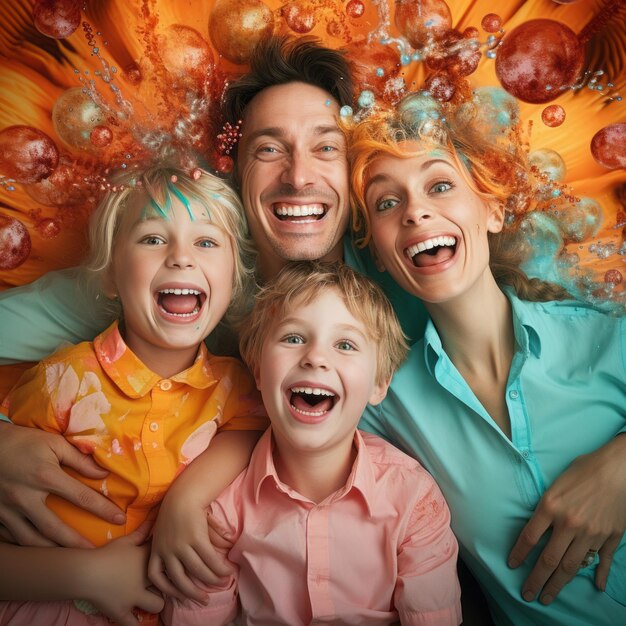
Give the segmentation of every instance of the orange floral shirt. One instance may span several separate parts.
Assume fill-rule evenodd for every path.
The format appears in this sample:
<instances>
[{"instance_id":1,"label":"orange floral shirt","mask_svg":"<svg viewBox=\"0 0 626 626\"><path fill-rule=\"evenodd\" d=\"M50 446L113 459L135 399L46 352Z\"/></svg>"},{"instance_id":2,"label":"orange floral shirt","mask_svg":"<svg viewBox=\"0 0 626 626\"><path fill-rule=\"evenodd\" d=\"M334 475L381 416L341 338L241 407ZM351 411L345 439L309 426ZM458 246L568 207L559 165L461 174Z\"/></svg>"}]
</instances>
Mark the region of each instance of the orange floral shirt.
<instances>
[{"instance_id":1,"label":"orange floral shirt","mask_svg":"<svg viewBox=\"0 0 626 626\"><path fill-rule=\"evenodd\" d=\"M253 379L243 364L234 358L213 356L201 344L196 360L190 368L166 380L147 368L126 345L121 336L116 322L94 340L62 349L25 373L3 403L2 410L17 424L64 434L67 440L83 452L92 454L97 463L111 473L103 480L88 479L68 468L69 474L112 499L127 515L127 524L121 526L108 523L54 495L48 496L47 505L63 520L97 545L131 532L151 514L178 473L206 448L218 430L262 430L268 426L265 410Z\"/></svg>"}]
</instances>

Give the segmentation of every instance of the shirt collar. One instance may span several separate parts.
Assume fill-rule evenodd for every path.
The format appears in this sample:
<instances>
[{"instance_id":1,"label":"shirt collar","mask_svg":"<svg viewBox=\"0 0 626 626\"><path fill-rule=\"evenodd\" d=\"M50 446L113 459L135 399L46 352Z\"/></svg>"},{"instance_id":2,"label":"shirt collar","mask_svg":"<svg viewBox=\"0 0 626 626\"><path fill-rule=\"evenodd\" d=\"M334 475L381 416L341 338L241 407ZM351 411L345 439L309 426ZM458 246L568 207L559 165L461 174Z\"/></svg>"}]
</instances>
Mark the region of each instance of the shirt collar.
<instances>
[{"instance_id":1,"label":"shirt collar","mask_svg":"<svg viewBox=\"0 0 626 626\"><path fill-rule=\"evenodd\" d=\"M263 485L269 481L276 488L280 490L293 499L310 502L281 481L277 475L272 455L274 447L271 427L269 427L257 444L249 469L252 473L253 484L256 504L258 505L263 496ZM342 498L353 490L361 495L370 517L372 516L372 507L371 500L375 483L375 477L370 455L358 429L354 436L354 441L357 452L356 458L346 484L326 500L331 503Z\"/></svg>"},{"instance_id":2,"label":"shirt collar","mask_svg":"<svg viewBox=\"0 0 626 626\"><path fill-rule=\"evenodd\" d=\"M506 287L502 290L511 303L514 331L519 350L526 356L530 354L538 358L541 353L541 339L536 316L532 314L536 308L542 304L520 300L512 288ZM441 340L433 321L429 318L424 335L424 354L425 362L430 373L434 375L434 368L437 361L444 352Z\"/></svg>"},{"instance_id":3,"label":"shirt collar","mask_svg":"<svg viewBox=\"0 0 626 626\"><path fill-rule=\"evenodd\" d=\"M117 387L126 395L131 398L140 398L150 393L154 386L164 379L163 377L153 372L142 363L126 344L120 333L117 320L112 325L94 339L93 345L97 360L102 368ZM182 372L172 376L169 380L199 389L204 389L216 382L209 361L209 354L203 342L192 366Z\"/></svg>"}]
</instances>

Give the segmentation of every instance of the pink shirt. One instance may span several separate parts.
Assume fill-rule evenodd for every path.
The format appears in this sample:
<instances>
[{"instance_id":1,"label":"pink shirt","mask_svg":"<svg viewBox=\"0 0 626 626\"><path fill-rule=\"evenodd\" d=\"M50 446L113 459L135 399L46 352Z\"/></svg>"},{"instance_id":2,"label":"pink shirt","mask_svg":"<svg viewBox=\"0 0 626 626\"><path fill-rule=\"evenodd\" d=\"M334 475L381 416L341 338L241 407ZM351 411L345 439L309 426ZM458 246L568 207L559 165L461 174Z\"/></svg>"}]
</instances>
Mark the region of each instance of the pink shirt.
<instances>
[{"instance_id":1,"label":"pink shirt","mask_svg":"<svg viewBox=\"0 0 626 626\"><path fill-rule=\"evenodd\" d=\"M163 615L166 624L224 624L236 617L238 593L244 623L251 625L354 624L359 626L389 624L399 621L403 624L456 626L461 622L460 591L456 574L457 542L451 530L449 509L435 481L417 462L378 437L356 431L357 457L346 485L318 505L279 481L273 462L271 428L258 443L248 467L212 505L211 513L224 538L233 543L227 557L240 568L237 575L230 578L223 587L211 587L206 605L192 601L168 603Z\"/></svg>"}]
</instances>

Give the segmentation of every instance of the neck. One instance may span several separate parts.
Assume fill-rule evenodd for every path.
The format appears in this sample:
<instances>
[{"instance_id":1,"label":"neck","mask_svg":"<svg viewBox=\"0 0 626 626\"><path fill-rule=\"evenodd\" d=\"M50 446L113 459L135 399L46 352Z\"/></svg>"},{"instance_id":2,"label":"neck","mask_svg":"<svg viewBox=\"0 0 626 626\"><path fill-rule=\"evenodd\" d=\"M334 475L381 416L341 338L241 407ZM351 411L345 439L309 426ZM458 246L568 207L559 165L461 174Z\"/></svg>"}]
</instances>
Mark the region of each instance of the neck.
<instances>
[{"instance_id":1,"label":"neck","mask_svg":"<svg viewBox=\"0 0 626 626\"><path fill-rule=\"evenodd\" d=\"M308 450L294 449L274 435L274 450L273 455L276 471L280 480L303 496L316 503L321 502L340 489L346 484L356 457L356 451L352 439L341 442L341 445L330 450Z\"/></svg>"},{"instance_id":2,"label":"neck","mask_svg":"<svg viewBox=\"0 0 626 626\"><path fill-rule=\"evenodd\" d=\"M257 278L261 284L265 284L277 276L282 269L290 262L296 262L300 260L309 260L304 258L300 259L287 259L271 254L259 254L257 258L256 265ZM317 260L325 262L333 262L343 260L343 240L340 240L331 251Z\"/></svg>"},{"instance_id":3,"label":"neck","mask_svg":"<svg viewBox=\"0 0 626 626\"><path fill-rule=\"evenodd\" d=\"M479 373L495 380L506 382L514 352L515 343L510 303L497 285L491 272L486 272L472 288L454 299L439 303L425 303L439 334L446 353L461 373Z\"/></svg>"}]
</instances>

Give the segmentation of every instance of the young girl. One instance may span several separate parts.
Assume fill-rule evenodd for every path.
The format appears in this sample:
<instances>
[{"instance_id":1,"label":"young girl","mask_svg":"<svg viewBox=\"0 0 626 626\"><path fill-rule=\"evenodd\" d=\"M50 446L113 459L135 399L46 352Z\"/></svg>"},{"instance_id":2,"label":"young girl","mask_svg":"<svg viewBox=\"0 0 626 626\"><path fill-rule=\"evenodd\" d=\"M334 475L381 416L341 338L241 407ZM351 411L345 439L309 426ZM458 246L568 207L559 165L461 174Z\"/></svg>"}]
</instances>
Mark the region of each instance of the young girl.
<instances>
[{"instance_id":1,"label":"young girl","mask_svg":"<svg viewBox=\"0 0 626 626\"><path fill-rule=\"evenodd\" d=\"M127 173L114 181L117 190L109 192L92 220L90 270L99 278L106 294L120 302L122 317L93 341L62 349L26 373L2 405L14 423L62 433L81 451L90 453L109 474L103 480L87 479L68 469L75 477L108 496L126 515L125 525L110 524L53 495L46 502L56 514L98 547L132 532L154 516L158 504L177 474L207 447L217 431L263 429L266 425L262 404L246 368L234 358L210 356L203 343L230 307L233 312L242 307L251 275L250 258L243 212L235 192L219 179L203 171L197 180L180 171L155 168ZM98 601L102 592L91 588L71 571L66 589L56 581L61 598L49 590L54 586L38 569L41 556L33 549L3 545L6 556L17 554L19 570L11 572L11 581L3 580L3 598L39 600L74 599L81 592L91 601ZM0 624L107 623L107 617L88 615L97 611L89 602L10 603L0 606ZM215 449L241 450L241 459L231 459L224 470L224 487L245 464L251 447L238 444L250 441L250 434L223 433L216 438ZM100 576L123 581L129 576L121 552L116 560L105 555ZM133 570L144 580L145 559ZM141 623L157 623L157 616L144 614ZM63 569L67 555L59 548L59 570ZM109 602L115 607L119 598L114 595ZM95 554L118 554L113 549ZM22 584L19 572L27 572ZM148 609L155 603L147 597ZM216 461L216 472L224 465ZM79 591L71 588L77 581Z\"/></svg>"},{"instance_id":2,"label":"young girl","mask_svg":"<svg viewBox=\"0 0 626 626\"><path fill-rule=\"evenodd\" d=\"M530 572L530 564L520 564L523 548L507 563L508 552L548 488L576 458L608 446L624 468L626 385L626 319L608 316L580 303L564 300L563 290L527 278L511 260L511 246L506 243L505 204L531 190L523 150L505 137L502 146L473 132L467 116L456 120L453 110L434 116L424 115L419 95L400 103L398 110L370 117L355 127L351 140L352 182L366 241L371 241L379 262L405 290L424 301L431 318L423 340L413 345L408 359L393 378L387 399L366 414L361 426L382 435L421 460L440 485L452 511L452 526L461 545L461 555L483 587L496 624L537 625L611 625L626 622L626 496L617 497L610 515L599 517L595 533L578 533L575 519L557 535L569 538L564 547L542 540L530 560L534 561L542 549L548 562L562 548L564 565L545 583L539 602L534 601L539 590L523 584ZM611 494L625 484L624 474L601 468L589 481L604 483Z\"/></svg>"}]
</instances>

